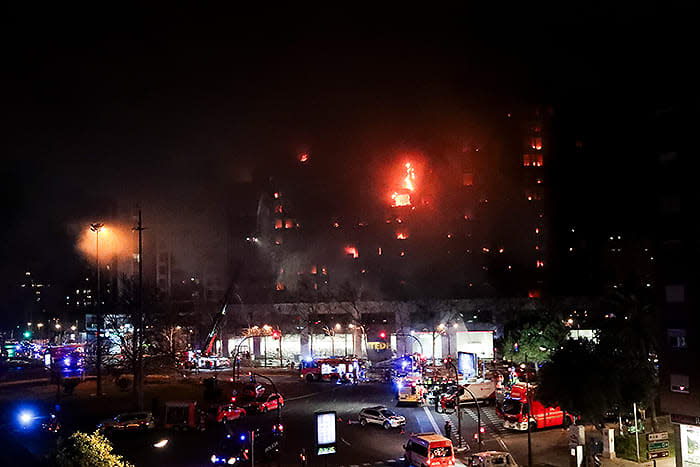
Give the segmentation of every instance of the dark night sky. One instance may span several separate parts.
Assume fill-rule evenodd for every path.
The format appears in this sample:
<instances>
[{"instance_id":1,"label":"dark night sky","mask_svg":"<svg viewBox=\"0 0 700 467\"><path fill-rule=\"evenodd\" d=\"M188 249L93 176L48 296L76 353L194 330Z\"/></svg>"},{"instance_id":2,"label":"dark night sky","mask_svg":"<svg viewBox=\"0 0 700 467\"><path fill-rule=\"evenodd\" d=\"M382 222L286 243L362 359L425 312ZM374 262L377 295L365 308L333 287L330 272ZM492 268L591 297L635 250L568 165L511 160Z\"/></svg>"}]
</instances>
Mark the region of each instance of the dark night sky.
<instances>
[{"instance_id":1,"label":"dark night sky","mask_svg":"<svg viewBox=\"0 0 700 467\"><path fill-rule=\"evenodd\" d=\"M3 282L30 264L52 265L48 271L60 271L73 253L61 243L68 222L98 213L106 198L157 206L178 204L194 212L210 198L221 196L237 165L253 160L273 163L306 144L327 149L326 159L341 172L364 161L362 148L443 138L454 129L481 129L489 117L509 108L541 103L562 107L564 113L589 122L595 114L600 152L606 171L597 184L616 198L638 188L628 164L642 145L638 122L656 102L686 96L694 79L691 33L685 7L661 11L636 3L613 10L584 6L555 10L530 6L516 11L505 5L495 12L472 8L408 11L404 5L391 10L322 10L208 11L171 8L129 11L5 11L2 36L3 140L3 209L6 221L2 234ZM585 186L589 181L576 179L572 169L570 187Z\"/></svg>"}]
</instances>

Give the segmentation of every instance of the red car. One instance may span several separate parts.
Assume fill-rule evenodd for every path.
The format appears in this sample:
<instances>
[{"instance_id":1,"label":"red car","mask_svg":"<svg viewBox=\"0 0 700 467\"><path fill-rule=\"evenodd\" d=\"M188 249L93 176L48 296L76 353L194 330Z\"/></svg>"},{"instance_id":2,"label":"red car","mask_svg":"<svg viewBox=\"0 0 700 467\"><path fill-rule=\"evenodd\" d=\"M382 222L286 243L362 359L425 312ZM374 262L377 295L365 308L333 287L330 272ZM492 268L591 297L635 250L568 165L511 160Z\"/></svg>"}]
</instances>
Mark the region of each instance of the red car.
<instances>
[{"instance_id":1,"label":"red car","mask_svg":"<svg viewBox=\"0 0 700 467\"><path fill-rule=\"evenodd\" d=\"M284 401L283 397L279 394L274 393L266 397L259 398L254 402L251 405L255 407L259 412L264 413L273 410L278 410L278 404L280 408L284 406Z\"/></svg>"},{"instance_id":2,"label":"red car","mask_svg":"<svg viewBox=\"0 0 700 467\"><path fill-rule=\"evenodd\" d=\"M211 415L218 423L230 421L235 420L247 415L245 409L238 407L234 405L229 404L227 405L222 405L217 407L212 410Z\"/></svg>"}]
</instances>

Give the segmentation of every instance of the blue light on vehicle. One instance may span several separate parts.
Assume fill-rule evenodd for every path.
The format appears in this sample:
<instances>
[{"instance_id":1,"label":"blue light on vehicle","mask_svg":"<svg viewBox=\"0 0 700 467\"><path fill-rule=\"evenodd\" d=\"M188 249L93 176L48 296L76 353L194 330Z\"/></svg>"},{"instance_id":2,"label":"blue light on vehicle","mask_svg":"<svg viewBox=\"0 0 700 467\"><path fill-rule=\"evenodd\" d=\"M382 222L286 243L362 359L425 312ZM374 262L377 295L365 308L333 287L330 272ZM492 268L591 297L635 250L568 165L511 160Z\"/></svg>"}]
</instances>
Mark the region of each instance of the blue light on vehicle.
<instances>
[{"instance_id":1,"label":"blue light on vehicle","mask_svg":"<svg viewBox=\"0 0 700 467\"><path fill-rule=\"evenodd\" d=\"M229 435L228 433L226 436L227 439L230 439L231 437L230 433Z\"/></svg>"},{"instance_id":2,"label":"blue light on vehicle","mask_svg":"<svg viewBox=\"0 0 700 467\"><path fill-rule=\"evenodd\" d=\"M243 441L247 440L246 439L246 435L245 434L241 434L240 436L240 440Z\"/></svg>"},{"instance_id":3,"label":"blue light on vehicle","mask_svg":"<svg viewBox=\"0 0 700 467\"><path fill-rule=\"evenodd\" d=\"M306 357L304 360L307 362L311 362L313 361L312 357Z\"/></svg>"},{"instance_id":4,"label":"blue light on vehicle","mask_svg":"<svg viewBox=\"0 0 700 467\"><path fill-rule=\"evenodd\" d=\"M408 363L405 359L403 362L402 360L402 369L406 369L407 365L408 367Z\"/></svg>"},{"instance_id":5,"label":"blue light on vehicle","mask_svg":"<svg viewBox=\"0 0 700 467\"><path fill-rule=\"evenodd\" d=\"M33 413L30 411L27 410L20 412L18 416L18 420L21 426L26 427L30 426L35 418Z\"/></svg>"},{"instance_id":6,"label":"blue light on vehicle","mask_svg":"<svg viewBox=\"0 0 700 467\"><path fill-rule=\"evenodd\" d=\"M64 366L69 366L71 365L71 361L70 357L66 357L63 362L64 364Z\"/></svg>"},{"instance_id":7,"label":"blue light on vehicle","mask_svg":"<svg viewBox=\"0 0 700 467\"><path fill-rule=\"evenodd\" d=\"M216 455L212 455L210 459L211 461L211 463L215 463L218 462L218 457Z\"/></svg>"}]
</instances>

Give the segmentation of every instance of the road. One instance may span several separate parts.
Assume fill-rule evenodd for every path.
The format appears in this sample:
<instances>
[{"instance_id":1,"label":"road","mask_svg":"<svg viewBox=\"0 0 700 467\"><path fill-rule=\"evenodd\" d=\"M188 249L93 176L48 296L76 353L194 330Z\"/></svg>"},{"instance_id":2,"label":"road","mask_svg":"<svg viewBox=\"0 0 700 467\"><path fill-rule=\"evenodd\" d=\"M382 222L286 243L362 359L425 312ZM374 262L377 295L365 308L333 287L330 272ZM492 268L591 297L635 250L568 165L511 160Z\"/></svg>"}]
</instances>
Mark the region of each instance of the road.
<instances>
[{"instance_id":1,"label":"road","mask_svg":"<svg viewBox=\"0 0 700 467\"><path fill-rule=\"evenodd\" d=\"M454 438L458 423L455 413L436 413L432 407L397 407L391 386L386 384L334 385L327 383L306 383L299 381L298 376L282 375L273 377L286 399L281 421L285 429L285 438L279 458L263 465L299 465L299 454L302 448L306 450L310 465L352 466L369 465L399 465L403 455L403 446L411 433L436 431L443 432L446 418L452 422ZM239 436L254 426L273 423L276 419L276 412L261 415L254 415L226 424L213 425L206 431L183 432L156 430L151 432L110 435L117 453L121 454L137 466L155 465L192 466L211 465L210 458L226 435ZM91 431L98 420L125 410L117 408L119 397L130 400L131 395L115 392L101 401L89 396L93 383L85 383L84 394L73 402L67 401L62 411L67 434L76 429ZM484 450L509 450L521 466L527 463L527 434L505 431L492 406L481 407ZM558 428L533 433L533 450L536 463L555 465L568 465L566 431ZM319 458L314 455L315 423L314 412L332 410L337 413L337 454ZM385 430L378 426L361 427L356 416L362 407L384 405L405 416L408 424L402 429ZM479 449L473 435L478 432L475 407L467 406L462 409L462 431L469 450L457 456L463 458ZM38 456L51 444L30 434L23 434L14 439ZM175 393L176 387L167 390L168 397L175 399L186 399L202 391L195 385L187 392ZM163 449L153 448L155 442L164 438L170 441ZM159 397L164 397L161 388Z\"/></svg>"},{"instance_id":2,"label":"road","mask_svg":"<svg viewBox=\"0 0 700 467\"><path fill-rule=\"evenodd\" d=\"M396 401L389 385L381 384L365 384L354 386L333 386L322 383L308 385L314 392L289 399L282 410L282 421L286 434L283 449L278 459L267 463L267 465L299 465L299 454L302 448L306 450L310 465L348 465L399 465L403 456L403 446L411 433L442 431L446 417L451 418L455 431L457 426L455 415L436 414L430 407L396 407ZM183 433L171 432L167 434L156 432L143 436L123 435L114 439L115 448L124 453L137 465L151 465L164 464L176 466L186 466L206 464L222 438L229 432L236 437L246 432L251 425L270 423L277 419L275 412L262 415L254 415L205 432ZM314 457L315 416L314 411L337 411L337 454L322 458ZM360 408L383 404L408 418L404 429L386 430L378 426L360 426L357 417ZM484 448L501 450L498 427L500 421L491 407L485 407L482 421L485 427ZM473 409L465 407L462 426L465 435L477 432L476 416ZM166 436L170 441L167 447L163 450L151 448L152 443ZM469 438L470 452L475 452L478 447L476 441Z\"/></svg>"}]
</instances>

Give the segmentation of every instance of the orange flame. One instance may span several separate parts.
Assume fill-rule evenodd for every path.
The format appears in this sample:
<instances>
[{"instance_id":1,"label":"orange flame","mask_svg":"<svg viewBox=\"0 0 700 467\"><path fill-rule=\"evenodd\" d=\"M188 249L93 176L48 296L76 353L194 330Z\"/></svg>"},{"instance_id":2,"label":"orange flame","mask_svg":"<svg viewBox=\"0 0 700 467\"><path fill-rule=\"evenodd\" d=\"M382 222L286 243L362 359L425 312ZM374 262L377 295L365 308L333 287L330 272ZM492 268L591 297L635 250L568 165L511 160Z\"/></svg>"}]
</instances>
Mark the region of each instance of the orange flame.
<instances>
[{"instance_id":1,"label":"orange flame","mask_svg":"<svg viewBox=\"0 0 700 467\"><path fill-rule=\"evenodd\" d=\"M415 189L413 184L413 180L415 180L415 170L412 166L410 162L405 163L406 171L406 176L404 179L404 188L408 189L408 190L412 191Z\"/></svg>"}]
</instances>

